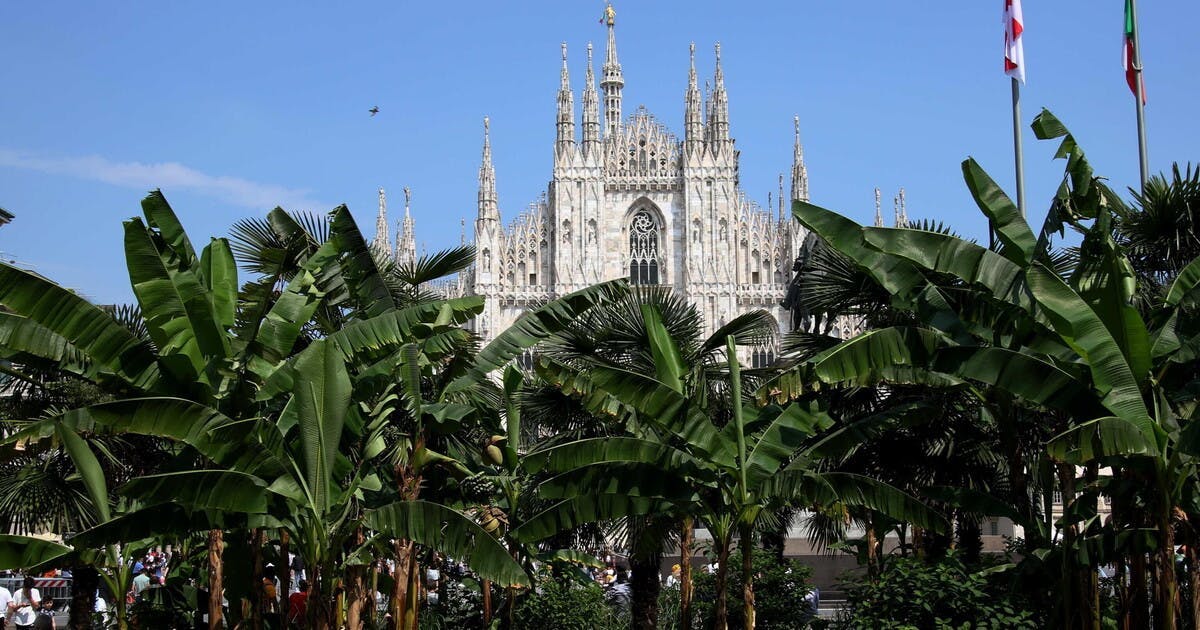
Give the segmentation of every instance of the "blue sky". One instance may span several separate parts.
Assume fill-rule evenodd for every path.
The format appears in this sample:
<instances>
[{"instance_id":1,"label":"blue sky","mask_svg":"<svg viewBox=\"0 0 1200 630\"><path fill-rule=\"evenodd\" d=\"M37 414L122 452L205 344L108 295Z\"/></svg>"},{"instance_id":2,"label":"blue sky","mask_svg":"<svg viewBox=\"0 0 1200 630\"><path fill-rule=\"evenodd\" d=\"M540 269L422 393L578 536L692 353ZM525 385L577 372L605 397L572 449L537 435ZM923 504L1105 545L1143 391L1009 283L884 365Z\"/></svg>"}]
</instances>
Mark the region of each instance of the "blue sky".
<instances>
[{"instance_id":1,"label":"blue sky","mask_svg":"<svg viewBox=\"0 0 1200 630\"><path fill-rule=\"evenodd\" d=\"M509 221L543 190L550 176L560 41L567 41L578 110L588 40L604 55L601 0L538 1L517 3L307 2L162 2L4 3L0 10L0 89L0 204L18 217L0 230L0 252L104 303L131 299L121 245L121 220L137 215L144 191L161 186L197 243L222 234L239 218L264 215L272 206L325 211L346 202L368 234L373 232L377 187L388 188L392 220L401 212L402 186L411 187L418 237L430 250L458 244L460 220L474 217L483 115L490 115L502 213ZM941 219L968 236L984 239L985 227L961 180L959 162L972 154L1009 190L1013 181L1008 81L1002 73L1001 1L928 0L924 2L751 2L620 0L615 4L626 113L643 104L681 135L689 42L695 41L701 78L712 76L712 44L721 41L734 137L742 154L742 188L762 204L790 163L792 115L800 116L814 202L870 222L875 185L883 190L887 215L897 188L906 187L910 217ZM1138 181L1134 108L1121 69L1122 0L1057 0L1025 2L1027 83L1022 98L1026 125L1042 106L1052 109L1074 132L1099 172L1122 190ZM1172 162L1200 161L1194 61L1200 57L1200 2L1142 2L1140 14L1148 96L1147 118L1152 172L1166 170ZM1025 133L1028 206L1039 222L1062 172L1050 146Z\"/></svg>"}]
</instances>

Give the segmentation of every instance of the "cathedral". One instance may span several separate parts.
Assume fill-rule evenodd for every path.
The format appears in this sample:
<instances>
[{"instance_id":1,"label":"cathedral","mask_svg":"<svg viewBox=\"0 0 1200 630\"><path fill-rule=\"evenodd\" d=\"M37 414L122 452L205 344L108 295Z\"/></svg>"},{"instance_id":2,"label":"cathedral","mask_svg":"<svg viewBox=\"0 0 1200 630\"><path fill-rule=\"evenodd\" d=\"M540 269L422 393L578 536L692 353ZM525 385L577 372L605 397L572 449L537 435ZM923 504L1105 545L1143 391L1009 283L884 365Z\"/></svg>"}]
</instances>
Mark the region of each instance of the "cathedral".
<instances>
[{"instance_id":1,"label":"cathedral","mask_svg":"<svg viewBox=\"0 0 1200 630\"><path fill-rule=\"evenodd\" d=\"M776 209L749 201L739 184L739 152L733 139L719 43L715 48L715 71L702 94L696 69L693 43L684 104L684 125L682 141L643 106L627 115L623 112L624 79L618 54L614 10L606 10L607 42L597 90L591 43L587 47L580 120L568 70L566 43L562 45L561 83L558 91L553 171L549 186L529 207L506 224L498 204L488 121L485 117L474 234L476 265L443 288L448 294L473 294L485 297L485 310L473 324L485 343L513 323L522 313L549 300L602 281L624 277L633 283L666 285L695 305L704 319L708 334L741 313L760 308L772 313L784 333L791 329L791 313L781 306L806 230L790 216L790 200L809 200L808 181L797 117L794 121L790 190L786 198L781 174ZM405 218L398 228L394 248L389 246L385 193L381 189L376 241L404 263L417 257L406 188ZM839 321L831 334L846 337L861 331L861 324ZM766 348L752 356L755 365L770 361L774 349ZM876 190L876 222L881 223Z\"/></svg>"}]
</instances>

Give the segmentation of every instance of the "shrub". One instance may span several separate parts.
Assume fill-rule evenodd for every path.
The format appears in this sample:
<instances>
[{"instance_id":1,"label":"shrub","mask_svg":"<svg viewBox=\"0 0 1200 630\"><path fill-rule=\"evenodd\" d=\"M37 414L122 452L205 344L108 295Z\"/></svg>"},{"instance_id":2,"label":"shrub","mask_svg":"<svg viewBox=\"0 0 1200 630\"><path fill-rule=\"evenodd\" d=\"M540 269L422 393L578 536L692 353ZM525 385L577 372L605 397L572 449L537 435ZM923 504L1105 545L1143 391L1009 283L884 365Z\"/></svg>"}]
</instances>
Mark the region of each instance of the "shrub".
<instances>
[{"instance_id":1,"label":"shrub","mask_svg":"<svg viewBox=\"0 0 1200 630\"><path fill-rule=\"evenodd\" d=\"M519 628L553 628L557 630L601 630L627 628L629 624L627 613L623 618L607 603L604 591L596 584L581 584L577 582L546 579L539 582L535 591L524 596L517 605L514 614L514 627Z\"/></svg>"},{"instance_id":2,"label":"shrub","mask_svg":"<svg viewBox=\"0 0 1200 630\"><path fill-rule=\"evenodd\" d=\"M805 597L812 588L811 569L793 560L779 561L772 553L756 548L753 553L752 563L755 576L754 585L757 627L775 630L796 630L807 628L811 619ZM711 628L715 612L716 592L715 575L700 570L695 572L693 606L696 612L694 628ZM730 565L726 588L729 628L743 627L743 609L740 553L730 555ZM678 599L678 590L673 591Z\"/></svg>"},{"instance_id":3,"label":"shrub","mask_svg":"<svg viewBox=\"0 0 1200 630\"><path fill-rule=\"evenodd\" d=\"M845 584L847 604L834 628L923 629L962 628L973 629L997 628L1021 630L1040 627L1031 611L1018 599L1010 595L1002 585L990 581L986 575L969 570L955 553L951 551L944 559L930 563L913 558L893 558L874 582L864 577Z\"/></svg>"}]
</instances>

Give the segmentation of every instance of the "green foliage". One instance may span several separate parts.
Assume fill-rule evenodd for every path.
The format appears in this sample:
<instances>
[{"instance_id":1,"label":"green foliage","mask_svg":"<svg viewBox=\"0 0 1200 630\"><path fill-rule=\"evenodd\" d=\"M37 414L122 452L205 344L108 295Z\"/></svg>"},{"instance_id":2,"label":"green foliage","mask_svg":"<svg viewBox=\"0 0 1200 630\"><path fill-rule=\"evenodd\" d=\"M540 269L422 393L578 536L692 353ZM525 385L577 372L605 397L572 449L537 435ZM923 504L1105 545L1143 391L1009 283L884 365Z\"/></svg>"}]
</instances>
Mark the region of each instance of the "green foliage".
<instances>
[{"instance_id":1,"label":"green foliage","mask_svg":"<svg viewBox=\"0 0 1200 630\"><path fill-rule=\"evenodd\" d=\"M939 561L930 564L916 558L897 558L889 562L875 581L863 579L846 584L847 607L837 622L836 628L921 629L986 629L1031 629L1045 627L1023 603L1010 595L1003 584L967 567L952 551Z\"/></svg>"},{"instance_id":2,"label":"green foliage","mask_svg":"<svg viewBox=\"0 0 1200 630\"><path fill-rule=\"evenodd\" d=\"M572 581L562 581L547 579L538 583L536 590L523 598L514 611L514 628L553 628L557 630L616 630L628 627L627 614L625 619L606 602L604 591L596 584L582 584Z\"/></svg>"},{"instance_id":3,"label":"green foliage","mask_svg":"<svg viewBox=\"0 0 1200 630\"><path fill-rule=\"evenodd\" d=\"M783 630L797 630L809 627L810 617L805 596L812 588L812 570L797 561L784 559L781 563L770 551L755 549L753 555L754 588L756 604L756 627ZM693 628L707 628L712 624L716 600L716 576L698 569L694 574L694 591L693 606L695 613ZM742 628L742 583L740 570L730 570L725 590L729 601L728 622L730 628ZM730 562L741 562L731 555ZM676 600L679 591L673 590Z\"/></svg>"}]
</instances>

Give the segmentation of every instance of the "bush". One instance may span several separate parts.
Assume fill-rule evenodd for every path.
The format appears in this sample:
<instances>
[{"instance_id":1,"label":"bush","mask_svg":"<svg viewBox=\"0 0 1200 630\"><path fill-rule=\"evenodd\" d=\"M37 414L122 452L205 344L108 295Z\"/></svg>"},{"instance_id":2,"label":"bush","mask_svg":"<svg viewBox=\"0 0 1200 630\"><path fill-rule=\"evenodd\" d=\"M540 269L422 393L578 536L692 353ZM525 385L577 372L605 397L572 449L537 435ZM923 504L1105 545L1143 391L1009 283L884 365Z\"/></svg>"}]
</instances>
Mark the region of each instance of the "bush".
<instances>
[{"instance_id":1,"label":"bush","mask_svg":"<svg viewBox=\"0 0 1200 630\"><path fill-rule=\"evenodd\" d=\"M594 584L582 584L570 581L561 582L553 579L546 579L539 582L535 591L524 596L517 605L514 614L514 627L519 628L552 628L556 630L612 630L629 628L628 614L620 615L610 607L601 588Z\"/></svg>"},{"instance_id":2,"label":"bush","mask_svg":"<svg viewBox=\"0 0 1200 630\"><path fill-rule=\"evenodd\" d=\"M1033 614L1023 602L1007 593L1007 589L978 572L971 572L953 551L941 560L930 564L914 558L893 558L874 582L863 577L845 584L847 604L834 628L920 629L982 629L986 628L1031 629L1039 627Z\"/></svg>"},{"instance_id":3,"label":"bush","mask_svg":"<svg viewBox=\"0 0 1200 630\"><path fill-rule=\"evenodd\" d=\"M772 553L756 548L753 553L752 563L755 576L754 585L757 627L775 630L796 630L807 628L812 619L805 597L812 588L811 570L798 562L790 560L779 561ZM694 572L694 589L693 606L696 612L694 628L711 628L715 612L716 594L716 576L700 570ZM726 590L729 628L743 628L743 608L740 554L731 554ZM665 622L660 611L660 628ZM678 600L678 589L673 594Z\"/></svg>"}]
</instances>

